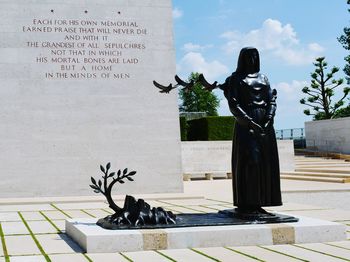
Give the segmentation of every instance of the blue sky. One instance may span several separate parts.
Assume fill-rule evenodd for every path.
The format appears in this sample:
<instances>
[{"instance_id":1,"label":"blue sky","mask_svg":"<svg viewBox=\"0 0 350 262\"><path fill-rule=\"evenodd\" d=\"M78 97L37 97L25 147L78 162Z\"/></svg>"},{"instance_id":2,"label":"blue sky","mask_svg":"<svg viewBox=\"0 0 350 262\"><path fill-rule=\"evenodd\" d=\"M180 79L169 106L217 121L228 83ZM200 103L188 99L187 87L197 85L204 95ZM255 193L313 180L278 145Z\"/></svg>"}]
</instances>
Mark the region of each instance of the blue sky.
<instances>
[{"instance_id":1,"label":"blue sky","mask_svg":"<svg viewBox=\"0 0 350 262\"><path fill-rule=\"evenodd\" d=\"M305 107L298 102L303 96L301 89L310 82L310 74L314 69L313 62L315 57L325 56L330 68L333 65L342 68L345 64L343 59L348 53L337 40L345 26L349 26L350 15L347 11L348 6L345 0L263 0L251 0L247 1L239 0L173 0L174 34L176 52L177 72L182 78L187 78L191 71L198 71L204 73L209 80L217 80L221 82L236 69L237 57L241 48L245 46L254 46L259 49L261 58L261 73L266 74L270 81L272 87L278 90L278 109L275 121L275 129L282 129L303 127L305 122L312 119L302 113ZM215 91L221 100L219 115L230 115L225 98L220 91ZM336 74L337 78L344 77L343 71Z\"/></svg>"}]
</instances>

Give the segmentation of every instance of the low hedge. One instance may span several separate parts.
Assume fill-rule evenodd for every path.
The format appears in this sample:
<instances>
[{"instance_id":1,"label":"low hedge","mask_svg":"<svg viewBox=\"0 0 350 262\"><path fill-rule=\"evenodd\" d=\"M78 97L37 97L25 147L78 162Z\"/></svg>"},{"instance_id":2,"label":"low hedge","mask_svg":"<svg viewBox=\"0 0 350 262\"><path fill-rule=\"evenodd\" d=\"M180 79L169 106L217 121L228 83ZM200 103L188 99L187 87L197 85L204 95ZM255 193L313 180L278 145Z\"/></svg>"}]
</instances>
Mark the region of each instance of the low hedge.
<instances>
[{"instance_id":1,"label":"low hedge","mask_svg":"<svg viewBox=\"0 0 350 262\"><path fill-rule=\"evenodd\" d=\"M187 141L196 141L200 140L200 141L223 140L232 140L233 135L234 121L235 123L234 117L230 116L213 116L209 117L206 117L198 119L187 121L188 126L187 131ZM181 139L183 136L181 134ZM186 140L181 140L184 141Z\"/></svg>"},{"instance_id":2,"label":"low hedge","mask_svg":"<svg viewBox=\"0 0 350 262\"><path fill-rule=\"evenodd\" d=\"M187 141L187 135L188 125L186 119L186 117L180 117L180 127L181 137L181 141Z\"/></svg>"}]
</instances>

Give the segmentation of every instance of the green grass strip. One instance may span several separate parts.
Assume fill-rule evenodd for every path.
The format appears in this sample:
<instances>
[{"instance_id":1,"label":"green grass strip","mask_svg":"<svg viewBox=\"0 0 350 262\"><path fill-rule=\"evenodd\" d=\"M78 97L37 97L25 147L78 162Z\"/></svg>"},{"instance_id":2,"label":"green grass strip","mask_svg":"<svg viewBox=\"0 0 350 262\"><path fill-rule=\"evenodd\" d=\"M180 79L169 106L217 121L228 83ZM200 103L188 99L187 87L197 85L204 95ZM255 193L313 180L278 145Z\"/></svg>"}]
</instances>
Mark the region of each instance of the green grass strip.
<instances>
[{"instance_id":1,"label":"green grass strip","mask_svg":"<svg viewBox=\"0 0 350 262\"><path fill-rule=\"evenodd\" d=\"M101 209L104 211L110 214L112 214L114 213L110 210L106 209Z\"/></svg>"},{"instance_id":2,"label":"green grass strip","mask_svg":"<svg viewBox=\"0 0 350 262\"><path fill-rule=\"evenodd\" d=\"M41 253L45 258L47 262L51 262L51 260L48 255L47 255L37 239L34 234L30 228L28 224L21 213L22 212L18 212L19 215L22 221L26 227L34 241Z\"/></svg>"},{"instance_id":3,"label":"green grass strip","mask_svg":"<svg viewBox=\"0 0 350 262\"><path fill-rule=\"evenodd\" d=\"M90 262L94 262L93 261L90 257L87 257L89 256L84 253L81 254Z\"/></svg>"},{"instance_id":4,"label":"green grass strip","mask_svg":"<svg viewBox=\"0 0 350 262\"><path fill-rule=\"evenodd\" d=\"M93 215L86 211L87 210L80 209L80 211L90 216L91 217L95 218L97 217Z\"/></svg>"},{"instance_id":5,"label":"green grass strip","mask_svg":"<svg viewBox=\"0 0 350 262\"><path fill-rule=\"evenodd\" d=\"M233 203L231 202L224 201L215 199L207 198L204 199L217 202L225 203L223 204L229 204L230 206L230 203L233 207Z\"/></svg>"},{"instance_id":6,"label":"green grass strip","mask_svg":"<svg viewBox=\"0 0 350 262\"><path fill-rule=\"evenodd\" d=\"M242 255L253 259L258 261L265 262L265 261L258 258L245 253L241 252L237 250L231 249L233 248L225 247L224 248L234 252Z\"/></svg>"},{"instance_id":7,"label":"green grass strip","mask_svg":"<svg viewBox=\"0 0 350 262\"><path fill-rule=\"evenodd\" d=\"M174 262L178 262L176 260L161 252L157 250L155 250L155 252L169 260Z\"/></svg>"},{"instance_id":8,"label":"green grass strip","mask_svg":"<svg viewBox=\"0 0 350 262\"><path fill-rule=\"evenodd\" d=\"M293 244L293 246L294 246L307 250L318 253L332 257L347 261L350 261L350 260L342 257L337 256L330 254L320 251L312 249L297 245Z\"/></svg>"},{"instance_id":9,"label":"green grass strip","mask_svg":"<svg viewBox=\"0 0 350 262\"><path fill-rule=\"evenodd\" d=\"M124 257L124 258L130 262L134 262L134 261L121 252L119 254Z\"/></svg>"},{"instance_id":10,"label":"green grass strip","mask_svg":"<svg viewBox=\"0 0 350 262\"><path fill-rule=\"evenodd\" d=\"M0 224L0 236L2 244L3 251L5 259L6 262L10 262L9 256L7 250L5 242L5 239L1 223Z\"/></svg>"},{"instance_id":11,"label":"green grass strip","mask_svg":"<svg viewBox=\"0 0 350 262\"><path fill-rule=\"evenodd\" d=\"M347 250L350 250L350 248L348 248L344 247L329 243L323 243L323 244L335 247ZM348 239L347 241L349 241Z\"/></svg>"},{"instance_id":12,"label":"green grass strip","mask_svg":"<svg viewBox=\"0 0 350 262\"><path fill-rule=\"evenodd\" d=\"M55 208L55 209L59 211L69 218L73 218L61 209L57 207L57 206L52 203L50 205Z\"/></svg>"},{"instance_id":13,"label":"green grass strip","mask_svg":"<svg viewBox=\"0 0 350 262\"><path fill-rule=\"evenodd\" d=\"M200 251L193 248L190 248L191 251L192 249L192 251L201 255L210 259L214 261L220 262L221 261L204 253Z\"/></svg>"},{"instance_id":14,"label":"green grass strip","mask_svg":"<svg viewBox=\"0 0 350 262\"><path fill-rule=\"evenodd\" d=\"M270 249L266 247L260 246L257 247L273 252L289 257L296 259L301 261L308 262L308 260L306 260L290 255L279 251L273 250L275 249Z\"/></svg>"},{"instance_id":15,"label":"green grass strip","mask_svg":"<svg viewBox=\"0 0 350 262\"><path fill-rule=\"evenodd\" d=\"M170 209L171 211L172 207L179 207L194 211L202 213L206 213L205 212L200 210L195 210L197 209L186 206L178 205L169 203L165 201L161 200L156 200L159 202L164 203L162 204L167 204L171 205L170 207L166 207L163 209Z\"/></svg>"},{"instance_id":16,"label":"green grass strip","mask_svg":"<svg viewBox=\"0 0 350 262\"><path fill-rule=\"evenodd\" d=\"M201 205L198 206L201 207L202 207L210 209L214 211L219 211L224 209L220 209L209 206Z\"/></svg>"},{"instance_id":17,"label":"green grass strip","mask_svg":"<svg viewBox=\"0 0 350 262\"><path fill-rule=\"evenodd\" d=\"M163 253L158 250L155 250L153 251L164 257L167 259L171 260L169 261L178 262L176 260Z\"/></svg>"},{"instance_id":18,"label":"green grass strip","mask_svg":"<svg viewBox=\"0 0 350 262\"><path fill-rule=\"evenodd\" d=\"M62 233L62 231L51 221L49 217L48 217L41 211L38 212L54 227L57 231L57 233Z\"/></svg>"}]
</instances>

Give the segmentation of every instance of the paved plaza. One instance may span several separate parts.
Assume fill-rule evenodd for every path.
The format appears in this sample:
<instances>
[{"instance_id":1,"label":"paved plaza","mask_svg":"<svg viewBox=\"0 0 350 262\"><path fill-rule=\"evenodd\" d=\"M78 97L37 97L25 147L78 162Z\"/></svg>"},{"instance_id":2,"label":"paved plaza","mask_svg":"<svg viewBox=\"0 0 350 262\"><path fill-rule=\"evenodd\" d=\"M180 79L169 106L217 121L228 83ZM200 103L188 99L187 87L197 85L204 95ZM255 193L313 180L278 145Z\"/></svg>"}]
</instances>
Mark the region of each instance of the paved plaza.
<instances>
[{"instance_id":1,"label":"paved plaza","mask_svg":"<svg viewBox=\"0 0 350 262\"><path fill-rule=\"evenodd\" d=\"M69 218L100 218L112 213L102 197L93 195L86 197L40 198L30 199L0 199L0 234L1 240L0 261L21 261L25 262L38 261L99 261L103 262L114 261L213 261L350 261L350 183L333 183L282 179L282 187L284 203L282 207L271 208L267 210L286 212L296 215L305 216L338 222L347 225L348 240L339 242L264 246L236 246L180 249L100 254L94 254L84 253L65 233L65 220ZM214 212L232 207L231 181L227 179L222 180L202 181L193 181L185 182L185 192L180 194L139 195L135 197L142 197L153 206L161 206L176 213L193 213ZM124 196L116 196L118 204L122 205Z\"/></svg>"}]
</instances>

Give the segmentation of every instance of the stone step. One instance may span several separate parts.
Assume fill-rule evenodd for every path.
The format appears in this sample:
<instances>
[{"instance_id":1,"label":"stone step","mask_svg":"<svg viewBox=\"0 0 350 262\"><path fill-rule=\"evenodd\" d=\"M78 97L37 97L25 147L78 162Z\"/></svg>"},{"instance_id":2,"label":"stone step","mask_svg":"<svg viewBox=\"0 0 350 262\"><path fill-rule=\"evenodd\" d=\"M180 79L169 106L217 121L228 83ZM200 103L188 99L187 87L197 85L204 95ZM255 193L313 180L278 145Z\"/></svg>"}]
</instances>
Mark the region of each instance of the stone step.
<instances>
[{"instance_id":1,"label":"stone step","mask_svg":"<svg viewBox=\"0 0 350 262\"><path fill-rule=\"evenodd\" d=\"M183 174L183 181L200 180L205 180L224 179L228 179L232 178L231 172L227 172L219 171L217 172L209 172L205 173L201 172L196 173L192 172L193 173L187 173Z\"/></svg>"},{"instance_id":2,"label":"stone step","mask_svg":"<svg viewBox=\"0 0 350 262\"><path fill-rule=\"evenodd\" d=\"M350 168L346 169L342 168L343 169L337 168L338 169L332 168L299 168L298 167L294 170L297 172L309 172L326 173L337 173L346 174L350 174Z\"/></svg>"},{"instance_id":3,"label":"stone step","mask_svg":"<svg viewBox=\"0 0 350 262\"><path fill-rule=\"evenodd\" d=\"M332 173L328 173L310 172L283 172L282 170L281 174L284 175L304 176L317 177L324 177L337 178L341 178L350 179L350 174Z\"/></svg>"},{"instance_id":4,"label":"stone step","mask_svg":"<svg viewBox=\"0 0 350 262\"><path fill-rule=\"evenodd\" d=\"M304 176L286 175L281 175L281 179L296 180L310 181L323 182L340 183L345 183L346 179L342 178L336 178L324 177L308 176ZM348 181L349 183L350 181L350 180Z\"/></svg>"},{"instance_id":5,"label":"stone step","mask_svg":"<svg viewBox=\"0 0 350 262\"><path fill-rule=\"evenodd\" d=\"M298 163L348 163L344 160L332 159L320 159L304 160L296 160L295 158L295 162Z\"/></svg>"},{"instance_id":6,"label":"stone step","mask_svg":"<svg viewBox=\"0 0 350 262\"><path fill-rule=\"evenodd\" d=\"M344 168L342 167L350 168L350 164L342 163L333 164L329 163L328 164L322 163L318 163L320 164L296 164L297 168L320 168L318 167L327 168L332 168L337 167Z\"/></svg>"}]
</instances>

